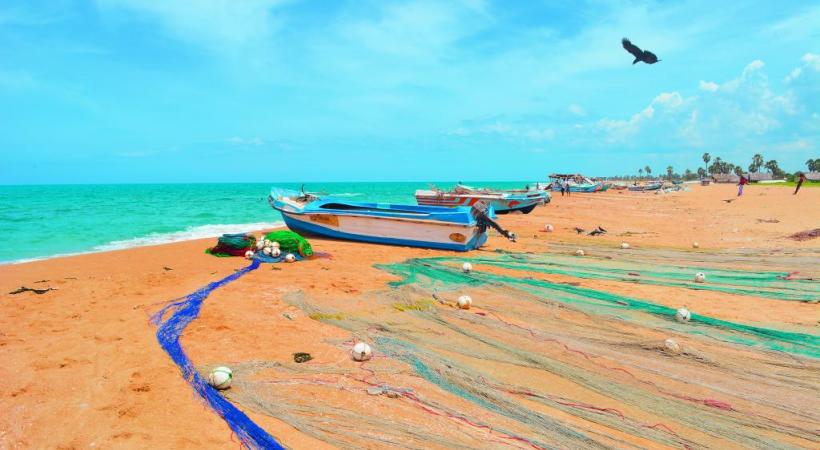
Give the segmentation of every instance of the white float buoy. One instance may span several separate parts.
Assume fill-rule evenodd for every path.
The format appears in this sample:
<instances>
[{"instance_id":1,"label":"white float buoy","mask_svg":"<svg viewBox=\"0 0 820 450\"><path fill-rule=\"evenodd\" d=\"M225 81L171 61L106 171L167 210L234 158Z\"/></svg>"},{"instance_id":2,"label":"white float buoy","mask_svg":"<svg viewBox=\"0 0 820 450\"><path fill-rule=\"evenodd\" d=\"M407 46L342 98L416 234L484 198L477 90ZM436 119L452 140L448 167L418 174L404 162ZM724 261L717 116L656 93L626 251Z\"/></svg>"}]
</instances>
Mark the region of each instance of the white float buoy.
<instances>
[{"instance_id":1,"label":"white float buoy","mask_svg":"<svg viewBox=\"0 0 820 450\"><path fill-rule=\"evenodd\" d=\"M275 241L271 241L270 244L271 247L274 248L280 248L280 246L279 242Z\"/></svg>"},{"instance_id":2,"label":"white float buoy","mask_svg":"<svg viewBox=\"0 0 820 450\"><path fill-rule=\"evenodd\" d=\"M271 248L269 247L264 247L263 250L262 250L265 255L270 255L271 253Z\"/></svg>"},{"instance_id":3,"label":"white float buoy","mask_svg":"<svg viewBox=\"0 0 820 450\"><path fill-rule=\"evenodd\" d=\"M227 367L221 366L213 369L210 373L208 377L208 383L213 387L217 389L222 390L229 388L231 386L232 378L232 371Z\"/></svg>"},{"instance_id":4,"label":"white float buoy","mask_svg":"<svg viewBox=\"0 0 820 450\"><path fill-rule=\"evenodd\" d=\"M698 242L693 242L692 245L693 248L699 248L699 246Z\"/></svg>"},{"instance_id":5,"label":"white float buoy","mask_svg":"<svg viewBox=\"0 0 820 450\"><path fill-rule=\"evenodd\" d=\"M266 238L264 240L263 238L264 246L266 247L270 247L272 242Z\"/></svg>"},{"instance_id":6,"label":"white float buoy","mask_svg":"<svg viewBox=\"0 0 820 450\"><path fill-rule=\"evenodd\" d=\"M705 282L705 274L701 272L697 272L695 276L694 281L698 283L702 283Z\"/></svg>"},{"instance_id":7,"label":"white float buoy","mask_svg":"<svg viewBox=\"0 0 820 450\"><path fill-rule=\"evenodd\" d=\"M680 351L680 347L678 343L673 339L669 338L664 341L664 347L669 351L673 353L679 353Z\"/></svg>"},{"instance_id":8,"label":"white float buoy","mask_svg":"<svg viewBox=\"0 0 820 450\"><path fill-rule=\"evenodd\" d=\"M294 254L290 253L288 253L285 257L285 262L291 263L296 261L296 258Z\"/></svg>"},{"instance_id":9,"label":"white float buoy","mask_svg":"<svg viewBox=\"0 0 820 450\"><path fill-rule=\"evenodd\" d=\"M691 318L691 313L687 308L683 307L684 308L680 308L676 311L675 318L677 321L682 323L689 322Z\"/></svg>"},{"instance_id":10,"label":"white float buoy","mask_svg":"<svg viewBox=\"0 0 820 450\"><path fill-rule=\"evenodd\" d=\"M545 231L548 232L553 232L554 230L554 228L552 224L546 224L544 228Z\"/></svg>"},{"instance_id":11,"label":"white float buoy","mask_svg":"<svg viewBox=\"0 0 820 450\"><path fill-rule=\"evenodd\" d=\"M471 263L467 262L465 262L462 266L462 268L463 272L467 273L471 272L472 268L472 267Z\"/></svg>"},{"instance_id":12,"label":"white float buoy","mask_svg":"<svg viewBox=\"0 0 820 450\"><path fill-rule=\"evenodd\" d=\"M271 248L270 249L270 256L277 258L281 255L281 251L279 248L273 247Z\"/></svg>"},{"instance_id":13,"label":"white float buoy","mask_svg":"<svg viewBox=\"0 0 820 450\"><path fill-rule=\"evenodd\" d=\"M575 253L576 256L584 256L585 254L585 252L581 249L577 249Z\"/></svg>"},{"instance_id":14,"label":"white float buoy","mask_svg":"<svg viewBox=\"0 0 820 450\"><path fill-rule=\"evenodd\" d=\"M262 250L265 246L264 241L263 239L256 241L256 249L258 250Z\"/></svg>"},{"instance_id":15,"label":"white float buoy","mask_svg":"<svg viewBox=\"0 0 820 450\"><path fill-rule=\"evenodd\" d=\"M628 243L624 242L621 243L621 248L623 249L627 249L631 246Z\"/></svg>"},{"instance_id":16,"label":"white float buoy","mask_svg":"<svg viewBox=\"0 0 820 450\"><path fill-rule=\"evenodd\" d=\"M247 252L246 250L245 257L248 259L253 259L254 255L254 252L252 250L248 250Z\"/></svg>"},{"instance_id":17,"label":"white float buoy","mask_svg":"<svg viewBox=\"0 0 820 450\"><path fill-rule=\"evenodd\" d=\"M372 354L372 350L368 343L360 342L355 344L353 348L351 353L354 360L359 361L365 361L370 359Z\"/></svg>"},{"instance_id":18,"label":"white float buoy","mask_svg":"<svg viewBox=\"0 0 820 450\"><path fill-rule=\"evenodd\" d=\"M460 309L470 309L470 308L472 304L472 300L470 296L466 295L463 295L458 298L457 303Z\"/></svg>"}]
</instances>

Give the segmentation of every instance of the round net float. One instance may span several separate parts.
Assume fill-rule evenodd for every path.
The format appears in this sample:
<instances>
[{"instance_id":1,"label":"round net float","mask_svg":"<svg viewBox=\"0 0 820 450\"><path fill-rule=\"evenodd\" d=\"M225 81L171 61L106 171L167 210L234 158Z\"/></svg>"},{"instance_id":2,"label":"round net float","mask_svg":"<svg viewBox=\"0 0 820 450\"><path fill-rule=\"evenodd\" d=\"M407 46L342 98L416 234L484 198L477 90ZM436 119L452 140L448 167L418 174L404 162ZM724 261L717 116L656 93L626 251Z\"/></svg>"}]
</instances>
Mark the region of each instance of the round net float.
<instances>
[{"instance_id":1,"label":"round net float","mask_svg":"<svg viewBox=\"0 0 820 450\"><path fill-rule=\"evenodd\" d=\"M705 274L701 272L697 272L695 276L694 281L698 283L702 283L705 282Z\"/></svg>"},{"instance_id":2,"label":"round net float","mask_svg":"<svg viewBox=\"0 0 820 450\"><path fill-rule=\"evenodd\" d=\"M472 304L472 300L470 296L466 295L462 295L457 299L457 303L460 309L470 309L470 308Z\"/></svg>"},{"instance_id":3,"label":"round net float","mask_svg":"<svg viewBox=\"0 0 820 450\"><path fill-rule=\"evenodd\" d=\"M552 224L546 224L544 227L544 231L549 232L553 232L554 230L554 228Z\"/></svg>"},{"instance_id":4,"label":"round net float","mask_svg":"<svg viewBox=\"0 0 820 450\"><path fill-rule=\"evenodd\" d=\"M680 351L680 347L678 343L673 339L669 338L664 341L664 346L667 351L674 353L679 353Z\"/></svg>"},{"instance_id":5,"label":"round net float","mask_svg":"<svg viewBox=\"0 0 820 450\"><path fill-rule=\"evenodd\" d=\"M270 247L270 256L277 258L281 255L281 251L280 249L276 247L272 247L271 249Z\"/></svg>"},{"instance_id":6,"label":"round net float","mask_svg":"<svg viewBox=\"0 0 820 450\"><path fill-rule=\"evenodd\" d=\"M253 259L254 255L254 252L252 250L248 250L247 252L246 250L245 257L248 259Z\"/></svg>"},{"instance_id":7,"label":"round net float","mask_svg":"<svg viewBox=\"0 0 820 450\"><path fill-rule=\"evenodd\" d=\"M228 389L231 385L232 379L232 371L227 367L221 366L213 369L210 373L208 377L208 383L213 387L220 390Z\"/></svg>"},{"instance_id":8,"label":"round net float","mask_svg":"<svg viewBox=\"0 0 820 450\"><path fill-rule=\"evenodd\" d=\"M575 253L576 256L584 256L585 254L585 252L581 249L577 249Z\"/></svg>"},{"instance_id":9,"label":"round net float","mask_svg":"<svg viewBox=\"0 0 820 450\"><path fill-rule=\"evenodd\" d=\"M261 250L265 247L264 240L265 239L261 239L256 242L256 248L257 250Z\"/></svg>"},{"instance_id":10,"label":"round net float","mask_svg":"<svg viewBox=\"0 0 820 450\"><path fill-rule=\"evenodd\" d=\"M280 248L280 246L279 242L275 241L271 241L270 243L270 247L275 248Z\"/></svg>"},{"instance_id":11,"label":"round net float","mask_svg":"<svg viewBox=\"0 0 820 450\"><path fill-rule=\"evenodd\" d=\"M264 246L266 247L270 247L272 243L271 241L266 238L264 240L263 238Z\"/></svg>"},{"instance_id":12,"label":"round net float","mask_svg":"<svg viewBox=\"0 0 820 450\"><path fill-rule=\"evenodd\" d=\"M368 343L360 342L355 344L353 348L351 353L354 360L359 361L366 361L370 359L372 355L372 350Z\"/></svg>"},{"instance_id":13,"label":"round net float","mask_svg":"<svg viewBox=\"0 0 820 450\"><path fill-rule=\"evenodd\" d=\"M621 248L623 249L627 249L631 246L628 243L624 242L621 243Z\"/></svg>"},{"instance_id":14,"label":"round net float","mask_svg":"<svg viewBox=\"0 0 820 450\"><path fill-rule=\"evenodd\" d=\"M296 261L296 258L294 254L290 253L289 253L285 256L284 260L288 263L291 263Z\"/></svg>"},{"instance_id":15,"label":"round net float","mask_svg":"<svg viewBox=\"0 0 820 450\"><path fill-rule=\"evenodd\" d=\"M693 242L692 245L693 248L699 248L699 243L697 242Z\"/></svg>"},{"instance_id":16,"label":"round net float","mask_svg":"<svg viewBox=\"0 0 820 450\"><path fill-rule=\"evenodd\" d=\"M271 253L271 248L269 247L264 247L263 250L262 250L265 255L270 255Z\"/></svg>"},{"instance_id":17,"label":"round net float","mask_svg":"<svg viewBox=\"0 0 820 450\"><path fill-rule=\"evenodd\" d=\"M472 268L472 267L471 263L467 262L465 262L462 266L462 268L463 272L467 273L471 272Z\"/></svg>"},{"instance_id":18,"label":"round net float","mask_svg":"<svg viewBox=\"0 0 820 450\"><path fill-rule=\"evenodd\" d=\"M685 323L690 321L691 319L691 313L687 308L683 307L684 308L680 308L676 311L675 318L678 322Z\"/></svg>"}]
</instances>

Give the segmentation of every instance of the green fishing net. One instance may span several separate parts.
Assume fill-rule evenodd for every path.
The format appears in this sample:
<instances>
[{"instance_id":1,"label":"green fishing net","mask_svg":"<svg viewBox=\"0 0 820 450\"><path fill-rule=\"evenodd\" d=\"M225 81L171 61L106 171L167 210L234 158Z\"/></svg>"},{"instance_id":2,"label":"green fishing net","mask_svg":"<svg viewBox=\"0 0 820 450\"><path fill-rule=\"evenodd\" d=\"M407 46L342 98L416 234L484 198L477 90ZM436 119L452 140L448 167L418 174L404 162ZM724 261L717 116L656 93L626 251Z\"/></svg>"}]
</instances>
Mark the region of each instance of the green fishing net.
<instances>
[{"instance_id":1,"label":"green fishing net","mask_svg":"<svg viewBox=\"0 0 820 450\"><path fill-rule=\"evenodd\" d=\"M278 242L283 253L297 253L304 257L308 257L314 254L309 242L299 234L289 230L277 230L266 234L265 238L271 241Z\"/></svg>"}]
</instances>

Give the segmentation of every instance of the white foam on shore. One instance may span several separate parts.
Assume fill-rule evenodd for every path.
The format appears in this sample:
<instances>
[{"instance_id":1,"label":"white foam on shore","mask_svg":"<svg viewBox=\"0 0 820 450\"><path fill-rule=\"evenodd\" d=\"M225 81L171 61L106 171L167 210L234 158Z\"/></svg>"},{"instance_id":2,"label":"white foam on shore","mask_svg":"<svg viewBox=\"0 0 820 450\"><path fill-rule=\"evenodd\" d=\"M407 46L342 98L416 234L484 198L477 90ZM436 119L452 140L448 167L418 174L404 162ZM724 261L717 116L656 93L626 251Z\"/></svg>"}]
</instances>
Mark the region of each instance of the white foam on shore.
<instances>
[{"instance_id":1,"label":"white foam on shore","mask_svg":"<svg viewBox=\"0 0 820 450\"><path fill-rule=\"evenodd\" d=\"M114 241L93 247L90 251L57 254L46 256L0 262L0 265L9 264L18 264L54 258L126 249L145 246L167 244L177 242L207 238L217 237L227 233L239 233L285 227L284 222L264 222L241 224L215 224L189 227L182 231L163 233L152 233L146 236L123 240Z\"/></svg>"}]
</instances>

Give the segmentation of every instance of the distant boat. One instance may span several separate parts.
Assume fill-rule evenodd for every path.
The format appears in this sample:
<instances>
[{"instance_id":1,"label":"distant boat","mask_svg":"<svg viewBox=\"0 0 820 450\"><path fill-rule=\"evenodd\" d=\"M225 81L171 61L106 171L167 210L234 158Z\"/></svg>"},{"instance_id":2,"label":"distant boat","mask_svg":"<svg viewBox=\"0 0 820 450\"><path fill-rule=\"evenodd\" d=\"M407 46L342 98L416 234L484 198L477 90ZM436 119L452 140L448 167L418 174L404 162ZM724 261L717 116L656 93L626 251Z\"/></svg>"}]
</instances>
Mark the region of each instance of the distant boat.
<instances>
[{"instance_id":1,"label":"distant boat","mask_svg":"<svg viewBox=\"0 0 820 450\"><path fill-rule=\"evenodd\" d=\"M268 199L271 206L281 213L288 228L296 232L333 238L383 244L461 251L467 251L479 248L487 241L487 227L494 228L511 240L515 240L515 235L502 229L493 220L494 214L491 208L482 203L473 208L383 204L379 203L351 202L332 197L320 198L315 195L274 189Z\"/></svg>"},{"instance_id":2,"label":"distant boat","mask_svg":"<svg viewBox=\"0 0 820 450\"><path fill-rule=\"evenodd\" d=\"M637 185L637 184L629 186L628 189L631 191L651 191L660 189L663 185L663 181L656 181L641 185Z\"/></svg>"},{"instance_id":3,"label":"distant boat","mask_svg":"<svg viewBox=\"0 0 820 450\"><path fill-rule=\"evenodd\" d=\"M418 205L451 207L460 206L471 206L480 201L488 203L497 214L504 214L515 211L520 211L525 214L530 213L537 205L549 203L550 199L550 194L544 191L526 189L509 191L470 187L459 183L454 189L447 191L434 188L429 190L416 190L415 195Z\"/></svg>"},{"instance_id":4,"label":"distant boat","mask_svg":"<svg viewBox=\"0 0 820 450\"><path fill-rule=\"evenodd\" d=\"M549 177L552 181L550 185L552 191L560 192L564 180L568 180L569 190L570 192L587 193L599 192L604 190L604 183L600 182L595 182L580 174L551 174Z\"/></svg>"}]
</instances>

